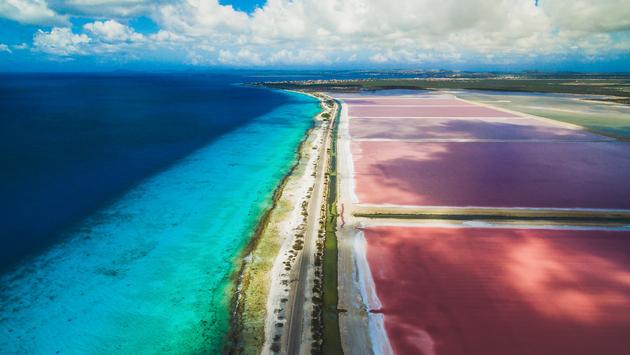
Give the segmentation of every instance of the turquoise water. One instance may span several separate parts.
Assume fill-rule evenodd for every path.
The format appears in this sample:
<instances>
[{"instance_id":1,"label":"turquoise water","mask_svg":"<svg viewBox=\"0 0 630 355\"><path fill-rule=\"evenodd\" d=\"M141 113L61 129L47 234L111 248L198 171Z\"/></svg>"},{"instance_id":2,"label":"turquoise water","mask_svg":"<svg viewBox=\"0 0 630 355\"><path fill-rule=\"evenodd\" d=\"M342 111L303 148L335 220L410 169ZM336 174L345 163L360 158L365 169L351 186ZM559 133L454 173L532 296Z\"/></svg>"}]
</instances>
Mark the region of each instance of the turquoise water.
<instances>
[{"instance_id":1,"label":"turquoise water","mask_svg":"<svg viewBox=\"0 0 630 355\"><path fill-rule=\"evenodd\" d=\"M270 204L273 190L290 168L298 145L319 109L318 102L310 97L287 93L291 98L287 103L224 135L163 171L141 182L122 196L81 223L58 244L1 278L0 303L0 347L3 353L51 354L170 353L216 353L225 343L229 317L229 304L232 294L229 281L243 246L247 243L260 215Z\"/></svg>"}]
</instances>

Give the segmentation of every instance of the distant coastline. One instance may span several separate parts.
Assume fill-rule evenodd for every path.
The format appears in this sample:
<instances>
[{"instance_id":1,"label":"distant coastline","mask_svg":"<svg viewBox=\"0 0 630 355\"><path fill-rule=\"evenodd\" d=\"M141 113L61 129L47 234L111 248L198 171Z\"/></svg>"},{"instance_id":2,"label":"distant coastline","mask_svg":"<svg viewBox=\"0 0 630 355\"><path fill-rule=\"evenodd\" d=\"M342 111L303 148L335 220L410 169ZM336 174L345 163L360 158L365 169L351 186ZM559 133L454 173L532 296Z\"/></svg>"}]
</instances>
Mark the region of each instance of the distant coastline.
<instances>
[{"instance_id":1,"label":"distant coastline","mask_svg":"<svg viewBox=\"0 0 630 355\"><path fill-rule=\"evenodd\" d=\"M549 93L587 95L593 95L590 100L626 104L630 104L630 74L621 74L529 73L506 73L502 74L482 73L455 73L447 72L428 77L385 78L363 79L326 80L282 81L262 83L260 85L275 88L289 90L299 90L309 92L325 91L332 92L352 92L400 89L407 90L426 90L430 91L451 90L466 90L537 93Z\"/></svg>"}]
</instances>

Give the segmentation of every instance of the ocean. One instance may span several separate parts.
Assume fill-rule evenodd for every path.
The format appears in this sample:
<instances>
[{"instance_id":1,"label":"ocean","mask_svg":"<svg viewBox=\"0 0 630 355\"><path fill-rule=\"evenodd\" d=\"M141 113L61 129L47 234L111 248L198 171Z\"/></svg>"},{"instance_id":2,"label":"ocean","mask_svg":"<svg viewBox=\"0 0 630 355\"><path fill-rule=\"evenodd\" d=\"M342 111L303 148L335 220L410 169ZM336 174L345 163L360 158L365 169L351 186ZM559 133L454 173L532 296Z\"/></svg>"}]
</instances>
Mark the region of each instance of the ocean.
<instances>
[{"instance_id":1,"label":"ocean","mask_svg":"<svg viewBox=\"0 0 630 355\"><path fill-rule=\"evenodd\" d=\"M230 301L232 296L231 277L262 213L270 206L273 191L294 162L297 147L319 111L319 102L309 96L237 85L257 78L226 74L4 74L0 76L0 282L0 353L61 354L216 353L226 344Z\"/></svg>"}]
</instances>

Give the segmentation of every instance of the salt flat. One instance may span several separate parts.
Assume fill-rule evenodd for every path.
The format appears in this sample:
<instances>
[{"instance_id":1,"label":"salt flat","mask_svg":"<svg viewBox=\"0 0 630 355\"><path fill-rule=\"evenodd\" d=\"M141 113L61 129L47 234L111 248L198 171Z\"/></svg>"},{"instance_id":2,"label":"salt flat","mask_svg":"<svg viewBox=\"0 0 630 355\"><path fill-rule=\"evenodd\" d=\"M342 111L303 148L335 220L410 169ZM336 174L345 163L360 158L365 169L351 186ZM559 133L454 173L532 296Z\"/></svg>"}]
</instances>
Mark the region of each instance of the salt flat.
<instances>
[{"instance_id":1,"label":"salt flat","mask_svg":"<svg viewBox=\"0 0 630 355\"><path fill-rule=\"evenodd\" d=\"M630 212L630 144L612 137L600 135L575 125L467 100L448 94L388 95L384 92L380 95L343 94L339 133L340 222L339 227L339 308L346 311L339 317L345 350L390 354L562 354L625 353L630 351L626 336L630 331L630 265L626 256L630 250L630 232L624 222Z\"/></svg>"}]
</instances>

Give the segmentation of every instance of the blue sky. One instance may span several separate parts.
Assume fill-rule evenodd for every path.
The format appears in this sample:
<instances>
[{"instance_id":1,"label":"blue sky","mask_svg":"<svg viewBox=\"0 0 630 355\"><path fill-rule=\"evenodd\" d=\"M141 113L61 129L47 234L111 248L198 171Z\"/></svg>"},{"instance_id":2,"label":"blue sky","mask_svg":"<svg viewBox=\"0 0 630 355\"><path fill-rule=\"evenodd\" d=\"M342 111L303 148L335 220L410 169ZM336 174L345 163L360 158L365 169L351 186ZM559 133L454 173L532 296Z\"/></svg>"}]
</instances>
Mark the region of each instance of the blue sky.
<instances>
[{"instance_id":1,"label":"blue sky","mask_svg":"<svg viewBox=\"0 0 630 355\"><path fill-rule=\"evenodd\" d=\"M371 68L459 69L470 70L523 70L630 71L630 3L626 0L541 0L538 7L533 0L322 0L217 1L213 0L0 0L0 71L50 71L79 70L217 68Z\"/></svg>"},{"instance_id":2,"label":"blue sky","mask_svg":"<svg viewBox=\"0 0 630 355\"><path fill-rule=\"evenodd\" d=\"M223 0L219 2L224 5L229 5L233 6L236 10L243 11L250 13L257 7L262 7L264 6L266 1L246 0L237 0L227 1Z\"/></svg>"}]
</instances>

